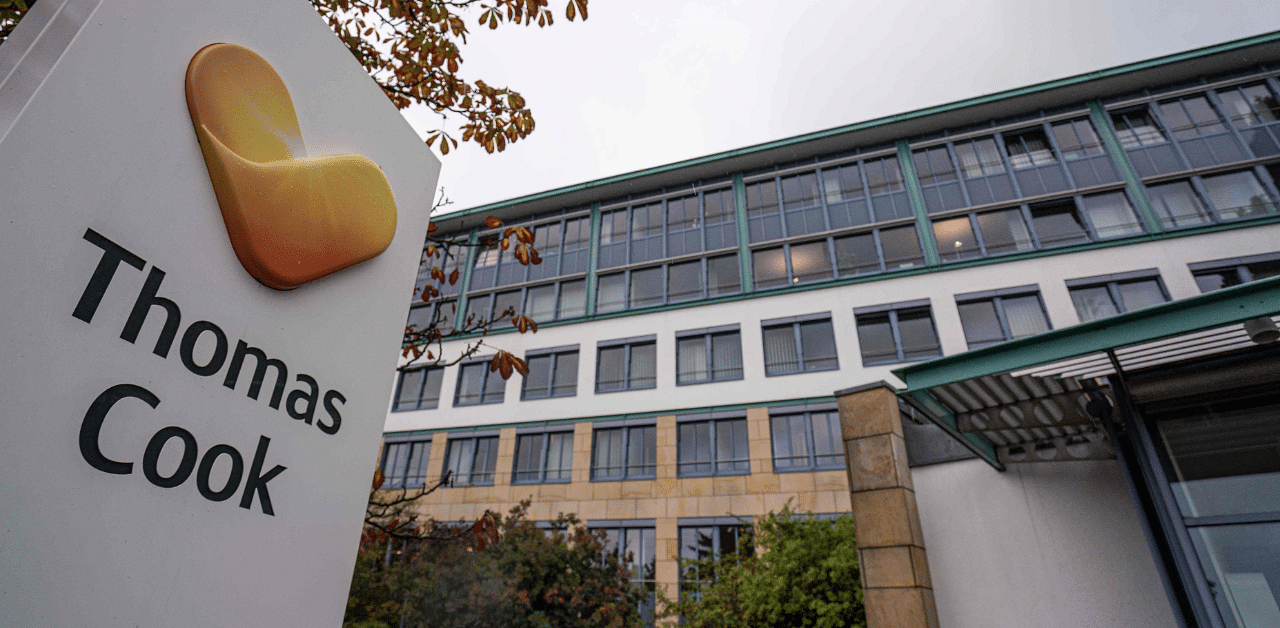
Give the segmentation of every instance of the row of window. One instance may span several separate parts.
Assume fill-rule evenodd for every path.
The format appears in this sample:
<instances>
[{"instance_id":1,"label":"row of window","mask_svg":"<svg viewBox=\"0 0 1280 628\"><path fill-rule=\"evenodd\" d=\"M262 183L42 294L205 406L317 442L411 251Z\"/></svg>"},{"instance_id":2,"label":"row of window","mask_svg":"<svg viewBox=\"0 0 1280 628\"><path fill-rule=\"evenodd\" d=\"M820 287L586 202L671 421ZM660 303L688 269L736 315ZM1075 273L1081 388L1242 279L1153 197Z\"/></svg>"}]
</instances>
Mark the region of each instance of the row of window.
<instances>
[{"instance_id":1,"label":"row of window","mask_svg":"<svg viewBox=\"0 0 1280 628\"><path fill-rule=\"evenodd\" d=\"M931 310L931 301L925 300L859 308L854 311L863 366L919 361L943 355ZM969 350L1048 331L1051 327L1037 285L956 296L956 303ZM765 372L769 376L838 369L834 331L829 313L821 313L761 322ZM743 379L741 333L737 324L714 328L689 330L676 333L676 381L679 386ZM1156 271L1152 270L1067 281L1068 291L1081 323L1166 302L1170 299ZM647 336L601 342L597 347L595 393L655 388L657 380L656 337ZM525 355L531 371L523 381L521 400L576 396L580 349L574 346L532 351ZM1203 292L1280 274L1280 254L1193 264L1190 269ZM505 381L489 370L485 361L461 364L454 406L504 402ZM439 405L443 371L437 368L402 371L393 410L431 409Z\"/></svg>"},{"instance_id":2,"label":"row of window","mask_svg":"<svg viewBox=\"0 0 1280 628\"><path fill-rule=\"evenodd\" d=\"M784 408L772 408L770 420L774 472L804 471L845 468L838 418L834 408ZM680 418L677 425L677 475L681 477L750 474L750 456L745 416L739 415ZM601 425L593 428L590 476L592 480L656 479L656 423L645 421L622 425ZM571 478L574 432L570 430L517 433L512 474L512 484L567 483ZM493 435L449 437L441 477L452 486L489 485L494 484L499 436ZM382 461L385 488L424 487L432 440L427 439L385 443Z\"/></svg>"},{"instance_id":3,"label":"row of window","mask_svg":"<svg viewBox=\"0 0 1280 628\"><path fill-rule=\"evenodd\" d=\"M1280 107L1276 95L1280 83L1270 78L1111 110L1107 115L1110 128L1100 130L1087 114L913 148L908 169L893 148L872 149L804 172L748 176L743 189L746 234L755 290L914 267L925 263L908 196L908 170L913 170L923 196L942 263L1133 235L1146 231L1128 191L1121 189L1071 197L1070 191L1123 184L1101 136L1112 131L1139 177L1146 179L1280 155ZM707 189L609 206L600 214L597 277L586 277L592 225L584 209L533 226L543 263L525 266L498 245L499 232L482 234L470 275L466 319L503 319L502 312L523 313L539 321L581 317L587 312L587 281L597 281L595 310L602 313L657 306L742 292L738 256L739 236L733 188L713 183ZM1276 213L1280 164L1168 181L1150 180L1144 187L1163 229L1179 229ZM411 315L410 323L430 320L434 310L425 305ZM444 303L437 318L452 324L454 303ZM465 248L450 255L446 275L459 266ZM1067 195L1046 202L1018 203L1018 199ZM463 281L444 288L445 296L457 293ZM970 206L979 210L955 215Z\"/></svg>"}]
</instances>

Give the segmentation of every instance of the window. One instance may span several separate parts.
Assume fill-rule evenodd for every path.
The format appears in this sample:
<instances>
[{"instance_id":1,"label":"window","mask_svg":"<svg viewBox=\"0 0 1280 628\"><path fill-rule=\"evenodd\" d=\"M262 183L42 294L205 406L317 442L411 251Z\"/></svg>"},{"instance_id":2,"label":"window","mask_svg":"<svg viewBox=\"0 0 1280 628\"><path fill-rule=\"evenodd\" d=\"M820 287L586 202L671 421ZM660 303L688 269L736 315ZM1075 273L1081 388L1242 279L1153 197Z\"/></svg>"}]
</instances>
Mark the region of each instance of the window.
<instances>
[{"instance_id":1,"label":"window","mask_svg":"<svg viewBox=\"0 0 1280 628\"><path fill-rule=\"evenodd\" d=\"M482 437L448 438L446 458L442 478L450 486L493 485L498 449L498 436L480 436Z\"/></svg>"},{"instance_id":2,"label":"window","mask_svg":"<svg viewBox=\"0 0 1280 628\"><path fill-rule=\"evenodd\" d=\"M1227 116L1239 131L1244 143L1256 158L1266 157L1280 153L1280 113L1280 104L1271 88L1265 83L1256 83L1223 89L1217 92Z\"/></svg>"},{"instance_id":3,"label":"window","mask_svg":"<svg viewBox=\"0 0 1280 628\"><path fill-rule=\"evenodd\" d=\"M841 431L838 414L834 408L807 411L802 409L784 408L775 409L770 419L773 455L774 472L828 469L839 469L845 467Z\"/></svg>"},{"instance_id":4,"label":"window","mask_svg":"<svg viewBox=\"0 0 1280 628\"><path fill-rule=\"evenodd\" d=\"M1266 254L1247 257L1221 260L1190 265L1190 269L1202 293L1213 291L1271 277L1280 276L1280 254Z\"/></svg>"},{"instance_id":5,"label":"window","mask_svg":"<svg viewBox=\"0 0 1280 628\"><path fill-rule=\"evenodd\" d=\"M433 409L438 407L443 373L443 368L421 368L400 372L396 396L393 405L392 411L402 411L424 409Z\"/></svg>"},{"instance_id":6,"label":"window","mask_svg":"<svg viewBox=\"0 0 1280 628\"><path fill-rule=\"evenodd\" d=\"M499 373L489 371L489 360L481 361L462 364L459 369L457 389L454 406L459 406L494 403L503 403L506 381L502 379Z\"/></svg>"},{"instance_id":7,"label":"window","mask_svg":"<svg viewBox=\"0 0 1280 628\"><path fill-rule=\"evenodd\" d=\"M586 270L590 241L590 216L579 212L576 216L526 224L535 234L535 246L542 261L538 264L522 264L514 257L514 244L504 251L500 248L501 230L481 234L469 285L467 315L474 320L496 319L494 327L508 327L513 314L523 314L539 322L578 317L585 315L585 280L580 277ZM524 286L496 292L493 288L543 281L542 285Z\"/></svg>"},{"instance_id":8,"label":"window","mask_svg":"<svg viewBox=\"0 0 1280 628\"><path fill-rule=\"evenodd\" d=\"M630 573L630 580L645 592L639 609L642 622L647 626L653 626L656 603L656 543L655 528L651 521L642 522L628 521L609 521L605 522L591 522L590 531L604 534L604 555L616 555L620 564L625 565Z\"/></svg>"},{"instance_id":9,"label":"window","mask_svg":"<svg viewBox=\"0 0 1280 628\"><path fill-rule=\"evenodd\" d=\"M1199 225L1210 222L1210 218L1205 206L1189 181L1185 180L1147 186L1147 193L1164 229L1176 229Z\"/></svg>"},{"instance_id":10,"label":"window","mask_svg":"<svg viewBox=\"0 0 1280 628\"><path fill-rule=\"evenodd\" d=\"M913 161L928 212L933 213L961 208L968 205L962 188L957 179L956 172L948 148L944 146L917 150L913 152Z\"/></svg>"},{"instance_id":11,"label":"window","mask_svg":"<svg viewBox=\"0 0 1280 628\"><path fill-rule=\"evenodd\" d=\"M969 197L973 205L978 205L1011 200L1017 197L1010 178L1001 152L994 135L970 140L958 141L953 144L955 152Z\"/></svg>"},{"instance_id":12,"label":"window","mask_svg":"<svg viewBox=\"0 0 1280 628\"><path fill-rule=\"evenodd\" d=\"M857 332L864 366L914 361L942 356L940 344L934 325L928 300L856 309Z\"/></svg>"},{"instance_id":13,"label":"window","mask_svg":"<svg viewBox=\"0 0 1280 628\"><path fill-rule=\"evenodd\" d=\"M1117 170L1102 144L1090 120L1086 117L1059 122L1051 125L1052 135L1072 177L1076 188L1081 188L1121 181Z\"/></svg>"},{"instance_id":14,"label":"window","mask_svg":"<svg viewBox=\"0 0 1280 628\"><path fill-rule=\"evenodd\" d=\"M526 362L529 368L529 374L524 378L521 397L523 400L571 396L576 395L576 389L579 361L579 352L576 346L542 350L526 354Z\"/></svg>"},{"instance_id":15,"label":"window","mask_svg":"<svg viewBox=\"0 0 1280 628\"><path fill-rule=\"evenodd\" d=\"M731 187L659 199L651 199L602 212L598 267L604 269L736 247L737 243L736 215Z\"/></svg>"},{"instance_id":16,"label":"window","mask_svg":"<svg viewBox=\"0 0 1280 628\"><path fill-rule=\"evenodd\" d=\"M517 484L528 483L554 483L570 481L573 452L573 431L523 434L517 434L515 458L512 481Z\"/></svg>"},{"instance_id":17,"label":"window","mask_svg":"<svg viewBox=\"0 0 1280 628\"><path fill-rule=\"evenodd\" d=\"M591 475L593 480L649 479L656 477L656 425L642 425L598 428L593 431L593 451Z\"/></svg>"},{"instance_id":18,"label":"window","mask_svg":"<svg viewBox=\"0 0 1280 628\"><path fill-rule=\"evenodd\" d=\"M736 252L730 254L689 260L642 268L619 271L598 276L596 312L604 313L670 304L740 292L740 276Z\"/></svg>"},{"instance_id":19,"label":"window","mask_svg":"<svg viewBox=\"0 0 1280 628\"><path fill-rule=\"evenodd\" d=\"M968 346L972 350L1049 331L1050 327L1037 286L1025 286L995 291L956 296L957 305Z\"/></svg>"},{"instance_id":20,"label":"window","mask_svg":"<svg viewBox=\"0 0 1280 628\"><path fill-rule=\"evenodd\" d=\"M387 442L384 446L381 469L384 475L383 489L424 487L432 440L423 440L396 442Z\"/></svg>"},{"instance_id":21,"label":"window","mask_svg":"<svg viewBox=\"0 0 1280 628\"><path fill-rule=\"evenodd\" d=\"M733 518L713 518L705 520L682 520L679 528L681 596L697 596L702 584L714 581L716 575L704 565L692 563L704 561L720 556L738 556L745 557L754 554L752 525Z\"/></svg>"},{"instance_id":22,"label":"window","mask_svg":"<svg viewBox=\"0 0 1280 628\"><path fill-rule=\"evenodd\" d=\"M415 331L424 332L433 325L443 335L451 333L456 312L456 299L442 300L436 299L429 303L423 303L416 301L411 305L408 318L406 322L406 327L411 327Z\"/></svg>"},{"instance_id":23,"label":"window","mask_svg":"<svg viewBox=\"0 0 1280 628\"><path fill-rule=\"evenodd\" d=\"M596 384L596 393L651 388L656 387L656 336L648 336L604 342L598 345Z\"/></svg>"},{"instance_id":24,"label":"window","mask_svg":"<svg viewBox=\"0 0 1280 628\"><path fill-rule=\"evenodd\" d=\"M1275 213L1276 205L1261 183L1254 170L1245 170L1220 175L1206 176L1201 178L1209 200L1221 218L1225 220L1242 219Z\"/></svg>"},{"instance_id":25,"label":"window","mask_svg":"<svg viewBox=\"0 0 1280 628\"><path fill-rule=\"evenodd\" d=\"M682 385L743 379L741 340L738 325L723 327L685 331L676 333L677 355L677 384Z\"/></svg>"},{"instance_id":26,"label":"window","mask_svg":"<svg viewBox=\"0 0 1280 628\"><path fill-rule=\"evenodd\" d=\"M1175 142L1179 144L1191 167L1197 168L1240 161L1247 157L1205 95L1195 95L1159 103L1158 110Z\"/></svg>"},{"instance_id":27,"label":"window","mask_svg":"<svg viewBox=\"0 0 1280 628\"><path fill-rule=\"evenodd\" d=\"M837 369L838 364L834 333L829 313L763 321L762 325L766 376Z\"/></svg>"},{"instance_id":28,"label":"window","mask_svg":"<svg viewBox=\"0 0 1280 628\"><path fill-rule=\"evenodd\" d=\"M1004 135L1004 140L1009 161L1013 169L1017 170L1055 163L1057 160L1045 134L1040 130L1028 130Z\"/></svg>"},{"instance_id":29,"label":"window","mask_svg":"<svg viewBox=\"0 0 1280 628\"><path fill-rule=\"evenodd\" d=\"M744 474L750 472L747 424L745 417L715 420L689 420L685 419L678 426L678 477L709 475Z\"/></svg>"},{"instance_id":30,"label":"window","mask_svg":"<svg viewBox=\"0 0 1280 628\"><path fill-rule=\"evenodd\" d=\"M1185 170L1184 162L1169 142L1156 117L1147 106L1110 114L1121 146L1126 152L1133 167L1140 177L1146 177Z\"/></svg>"},{"instance_id":31,"label":"window","mask_svg":"<svg viewBox=\"0 0 1280 628\"><path fill-rule=\"evenodd\" d=\"M1067 281L1067 287L1080 320L1083 323L1164 303L1170 300L1155 269L1099 277Z\"/></svg>"}]
</instances>

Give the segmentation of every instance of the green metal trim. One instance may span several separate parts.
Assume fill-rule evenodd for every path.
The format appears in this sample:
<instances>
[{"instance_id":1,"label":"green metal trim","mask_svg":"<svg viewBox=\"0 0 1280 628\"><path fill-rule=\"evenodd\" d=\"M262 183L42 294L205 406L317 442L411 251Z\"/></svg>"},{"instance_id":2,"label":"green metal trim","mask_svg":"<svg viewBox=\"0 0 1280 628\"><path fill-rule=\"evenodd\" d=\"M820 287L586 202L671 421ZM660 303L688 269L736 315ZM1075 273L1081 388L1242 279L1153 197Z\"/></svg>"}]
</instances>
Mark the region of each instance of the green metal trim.
<instances>
[{"instance_id":1,"label":"green metal trim","mask_svg":"<svg viewBox=\"0 0 1280 628\"><path fill-rule=\"evenodd\" d=\"M933 234L921 187L918 180L908 142L903 139L896 142L898 158L915 218L919 238L926 265L931 266L938 266L940 262L936 241Z\"/></svg>"},{"instance_id":2,"label":"green metal trim","mask_svg":"<svg viewBox=\"0 0 1280 628\"><path fill-rule=\"evenodd\" d=\"M586 284L585 297L586 301L585 310L586 316L590 317L595 314L596 270L597 270L601 220L600 203L593 203L591 207L589 245L588 266L585 280Z\"/></svg>"},{"instance_id":3,"label":"green metal trim","mask_svg":"<svg viewBox=\"0 0 1280 628\"><path fill-rule=\"evenodd\" d=\"M1280 31L1273 32L1155 58L967 99L779 140L759 144L683 161L591 181L497 202L441 216L441 221L485 213L529 202L663 173L848 133L916 119L982 104L986 104L1074 85L1222 53L1235 51L1252 46L1280 41Z\"/></svg>"},{"instance_id":4,"label":"green metal trim","mask_svg":"<svg viewBox=\"0 0 1280 628\"><path fill-rule=\"evenodd\" d=\"M1143 235L1055 248L1045 249L953 262L931 267L925 266L914 268L786 287L760 292L720 296L708 299L596 315L592 317L540 322L538 327L543 328L689 308L766 297L900 278L908 276L1030 259L1185 237L1228 230L1261 226L1280 223L1280 214L1248 221L1219 224L1167 232L1157 235ZM489 336L516 332L512 328L490 331ZM452 339L463 340L481 335L473 334Z\"/></svg>"},{"instance_id":5,"label":"green metal trim","mask_svg":"<svg viewBox=\"0 0 1280 628\"><path fill-rule=\"evenodd\" d=\"M1161 339L1280 312L1280 277L1274 277L1140 310L926 362L895 369L893 373L907 384L906 392L914 392L984 376L1004 373L1102 351Z\"/></svg>"},{"instance_id":6,"label":"green metal trim","mask_svg":"<svg viewBox=\"0 0 1280 628\"><path fill-rule=\"evenodd\" d=\"M476 255L479 229L472 229L468 238L468 250L465 262L465 266L462 270L462 275L457 303L457 309L454 322L456 324L458 320L465 320L468 302L468 294L471 277Z\"/></svg>"},{"instance_id":7,"label":"green metal trim","mask_svg":"<svg viewBox=\"0 0 1280 628\"><path fill-rule=\"evenodd\" d=\"M733 174L733 189L735 205L736 227L737 225L741 289L743 293L753 293L753 276L751 264L749 240L750 235L746 212L747 201L744 181L741 173Z\"/></svg>"},{"instance_id":8,"label":"green metal trim","mask_svg":"<svg viewBox=\"0 0 1280 628\"><path fill-rule=\"evenodd\" d=\"M770 408L809 404L836 403L835 397L827 396L760 402L699 407L682 409L620 414L526 422L512 422L474 426L392 432L384 432L383 437L392 436L398 437L436 434L441 432L456 433L483 431L513 427L536 427L573 424L587 422L593 423L635 419L639 419L719 412L731 412L756 408Z\"/></svg>"},{"instance_id":9,"label":"green metal trim","mask_svg":"<svg viewBox=\"0 0 1280 628\"><path fill-rule=\"evenodd\" d=\"M1101 135L1104 145L1120 172L1130 196L1134 199L1140 216L1148 233L1160 233L1164 231L1163 226L1155 213L1139 176L1138 176L1121 145L1102 104L1097 100L1087 102L1091 119Z\"/></svg>"},{"instance_id":10,"label":"green metal trim","mask_svg":"<svg viewBox=\"0 0 1280 628\"><path fill-rule=\"evenodd\" d=\"M1007 469L998 459L994 446L979 434L959 431L956 419L948 408L927 391L900 392L899 396L918 409L935 424L998 471L1003 471Z\"/></svg>"}]
</instances>

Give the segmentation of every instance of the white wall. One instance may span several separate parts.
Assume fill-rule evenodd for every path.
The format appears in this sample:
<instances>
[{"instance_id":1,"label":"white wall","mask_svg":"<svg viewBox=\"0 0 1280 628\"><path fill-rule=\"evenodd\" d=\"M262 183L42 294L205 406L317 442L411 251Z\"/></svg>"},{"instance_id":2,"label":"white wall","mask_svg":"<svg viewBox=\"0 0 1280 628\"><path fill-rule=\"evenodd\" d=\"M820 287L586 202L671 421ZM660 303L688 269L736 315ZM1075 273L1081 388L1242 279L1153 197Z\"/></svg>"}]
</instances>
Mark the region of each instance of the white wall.
<instances>
[{"instance_id":1,"label":"white wall","mask_svg":"<svg viewBox=\"0 0 1280 628\"><path fill-rule=\"evenodd\" d=\"M915 468L912 473L941 626L945 628L981 628L1022 626L1076 628L1082 627L1165 628L1174 625L1173 614L1116 461L1084 461L1014 464L1003 474L977 459Z\"/></svg>"},{"instance_id":2,"label":"white wall","mask_svg":"<svg viewBox=\"0 0 1280 628\"><path fill-rule=\"evenodd\" d=\"M439 409L389 413L385 430L395 431L613 415L630 412L649 412L738 403L756 403L831 395L834 391L880 380L897 381L889 371L901 364L863 368L858 344L854 308L929 298L945 356L968 350L954 298L956 294L1038 284L1054 330L1076 324L1078 319L1065 285L1067 280L1157 267L1172 299L1179 300L1200 294L1187 265L1195 262L1274 252L1280 239L1280 224L1257 227L987 265L837 287L555 327L545 327L535 334L491 334L486 343L522 356L526 350L578 344L580 348L578 391L576 397L520 401L520 377L512 377L507 383L504 403L452 408L458 368L448 368L444 375ZM764 376L761 320L830 311L836 335L840 370L770 377ZM675 386L675 332L736 323L741 326L745 375L744 380L688 386ZM658 383L656 389L594 394L596 344L600 341L657 334ZM445 356L457 356L462 344L445 347Z\"/></svg>"}]
</instances>

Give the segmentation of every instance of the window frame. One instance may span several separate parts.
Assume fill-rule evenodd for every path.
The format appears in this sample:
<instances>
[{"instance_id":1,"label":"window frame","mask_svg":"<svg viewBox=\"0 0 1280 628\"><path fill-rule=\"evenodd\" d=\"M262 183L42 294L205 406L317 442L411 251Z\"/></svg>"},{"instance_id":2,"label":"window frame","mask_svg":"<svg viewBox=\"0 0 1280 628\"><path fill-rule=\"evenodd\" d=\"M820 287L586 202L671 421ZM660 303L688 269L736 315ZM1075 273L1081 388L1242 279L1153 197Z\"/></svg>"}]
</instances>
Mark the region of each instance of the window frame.
<instances>
[{"instance_id":1,"label":"window frame","mask_svg":"<svg viewBox=\"0 0 1280 628\"><path fill-rule=\"evenodd\" d=\"M592 428L592 440L590 470L590 482L608 481L651 480L657 477L656 469L657 431L656 421L649 420L632 421L595 424ZM617 475L603 475L597 462L600 432L620 429L622 436L620 470ZM641 459L637 465L630 460L631 450L631 438L638 433L641 440ZM645 429L653 429L654 445L652 452L647 452L644 433ZM642 472L650 466L646 461L651 453L654 461L652 473ZM642 471L632 473L632 467L640 467Z\"/></svg>"},{"instance_id":2,"label":"window frame","mask_svg":"<svg viewBox=\"0 0 1280 628\"><path fill-rule=\"evenodd\" d=\"M1003 305L1005 299L1034 297L1045 322L1045 329L1039 333L1051 331L1053 327L1038 284L1027 285L997 290L955 295L955 300L965 338L969 351L1006 342L1014 339ZM991 301L1003 336L1003 340L989 341L980 341L977 345L969 339L969 333L960 306Z\"/></svg>"},{"instance_id":3,"label":"window frame","mask_svg":"<svg viewBox=\"0 0 1280 628\"><path fill-rule=\"evenodd\" d=\"M717 413L709 415L695 415L678 417L676 427L677 457L676 465L677 477L701 477L747 475L751 473L750 457L751 459L749 428L745 414L737 413L724 414ZM684 451L684 428L688 426L696 427L704 424L708 426L707 461L684 461L681 457ZM728 427L731 422L733 431L740 427L745 437L745 451L741 452L745 456L721 461L718 456L718 430ZM708 471L684 470L686 466L707 464L711 467ZM741 463L745 463L746 468L742 469L732 466Z\"/></svg>"},{"instance_id":4,"label":"window frame","mask_svg":"<svg viewBox=\"0 0 1280 628\"><path fill-rule=\"evenodd\" d=\"M499 436L496 432L490 431L471 433L466 436L448 436L446 441L445 458L441 473L441 480L442 486L450 487L491 486L495 484L496 476L496 464L498 456ZM457 474L449 475L452 459L454 443L460 443L471 441L470 451L466 454L468 470L465 483L458 481ZM488 481L476 482L474 478L478 474L475 465L478 451L482 441L488 450L485 467L478 475L488 476Z\"/></svg>"},{"instance_id":5,"label":"window frame","mask_svg":"<svg viewBox=\"0 0 1280 628\"><path fill-rule=\"evenodd\" d=\"M742 358L740 324L732 324L723 326L708 328L680 331L675 333L676 347L676 386L682 386L696 385L728 381L736 381L744 379L745 371ZM707 360L707 379L682 381L682 376L680 371L681 341L699 337L703 337ZM739 360L738 373L737 377L716 377L717 368L715 363L714 338L737 334Z\"/></svg>"},{"instance_id":6,"label":"window frame","mask_svg":"<svg viewBox=\"0 0 1280 628\"><path fill-rule=\"evenodd\" d=\"M527 376L522 379L520 401L572 397L577 395L578 377L581 365L581 353L577 344L528 351L525 355L525 361L532 371L533 358L550 357L545 394L530 395L529 383L531 379ZM573 371L573 391L568 393L555 394L555 376L561 359L573 353L577 362L577 366Z\"/></svg>"},{"instance_id":7,"label":"window frame","mask_svg":"<svg viewBox=\"0 0 1280 628\"><path fill-rule=\"evenodd\" d=\"M914 362L943 357L941 339L938 333L936 320L932 313L931 299L920 300L859 308L854 308L855 322L855 329L860 331L863 317L878 316L887 316L895 351L895 357L868 361L861 340L861 332L857 331L859 339L859 349L864 367ZM899 316L903 314L914 314L923 311L927 313L937 350L936 354L907 359L901 336Z\"/></svg>"},{"instance_id":8,"label":"window frame","mask_svg":"<svg viewBox=\"0 0 1280 628\"><path fill-rule=\"evenodd\" d=\"M1065 280L1069 296L1078 291L1101 287L1105 288L1118 315L1127 313L1131 311L1125 303L1120 290L1120 285L1146 282L1154 280L1165 303L1171 302L1172 300L1158 268L1153 268L1106 275ZM1073 308L1080 323L1085 323L1104 319L1109 317L1102 317L1085 320L1072 298Z\"/></svg>"},{"instance_id":9,"label":"window frame","mask_svg":"<svg viewBox=\"0 0 1280 628\"><path fill-rule=\"evenodd\" d=\"M1199 280L1202 275L1219 274L1229 271L1236 274L1237 283L1212 290L1214 291L1255 281L1252 266L1267 263L1275 263L1280 264L1280 252L1208 261L1189 264L1188 268L1202 293L1207 293Z\"/></svg>"},{"instance_id":10,"label":"window frame","mask_svg":"<svg viewBox=\"0 0 1280 628\"><path fill-rule=\"evenodd\" d=\"M511 485L554 484L572 483L573 457L573 447L575 432L572 428L568 429L548 427L547 428L523 429L517 431L512 465L511 480ZM568 456L569 467L560 469L568 472L567 477L548 479L548 461L551 450L551 443L553 435L563 437L567 434L569 447ZM522 438L542 437L539 447L536 479L518 479L519 474L527 472L520 471L520 455Z\"/></svg>"},{"instance_id":11,"label":"window frame","mask_svg":"<svg viewBox=\"0 0 1280 628\"><path fill-rule=\"evenodd\" d=\"M385 440L383 444L382 456L379 467L384 477L384 483L380 488L384 490L400 488L421 488L425 487L432 445L432 437L412 439L393 439ZM389 462L392 458L392 450L403 446L409 449L403 459L404 465L402 469L394 469L389 473L387 469ZM420 453L422 454L418 460L417 470L421 473L409 474L413 468L414 456ZM414 483L409 482L411 478L417 479Z\"/></svg>"},{"instance_id":12,"label":"window frame","mask_svg":"<svg viewBox=\"0 0 1280 628\"><path fill-rule=\"evenodd\" d=\"M658 359L656 341L656 335L650 335L597 342L595 389L595 394L604 394L637 390L647 390L657 388L657 363ZM624 379L621 388L601 390L601 352L611 348L624 347L623 360ZM638 346L654 346L654 364L653 385L639 386L633 384L633 379L638 379L632 375L633 362L632 358L633 350Z\"/></svg>"},{"instance_id":13,"label":"window frame","mask_svg":"<svg viewBox=\"0 0 1280 628\"><path fill-rule=\"evenodd\" d=\"M393 398L391 412L397 412L438 409L442 390L443 375L444 367L421 367L402 370L398 372L397 382ZM408 405L402 406L400 402L406 378L412 373L419 373L423 373L418 383L418 390L411 407ZM433 373L439 375L435 385L435 403L428 405L423 402L429 397L423 397Z\"/></svg>"},{"instance_id":14,"label":"window frame","mask_svg":"<svg viewBox=\"0 0 1280 628\"><path fill-rule=\"evenodd\" d=\"M841 433L837 407L833 404L808 405L776 407L769 410L769 433L771 462L773 473L811 472L829 470L843 470L848 466ZM775 437L774 420L796 416L803 417L805 435L807 464L778 467L778 445ZM816 453L816 439L813 428L813 414L836 414L836 428L835 436L836 454L840 459L840 463L835 465L817 463L817 458L831 455Z\"/></svg>"},{"instance_id":15,"label":"window frame","mask_svg":"<svg viewBox=\"0 0 1280 628\"><path fill-rule=\"evenodd\" d=\"M458 365L455 387L455 393L453 407L464 407L480 405L500 404L505 402L505 396L506 380L503 380L502 388L495 393L487 392L490 377L502 377L496 372L490 371L488 367L490 362L487 358L482 360L471 360L463 362ZM477 395L478 400L473 402L462 402L463 370L467 368L473 368L480 367L481 377L480 389ZM497 399L491 398L496 395Z\"/></svg>"},{"instance_id":16,"label":"window frame","mask_svg":"<svg viewBox=\"0 0 1280 628\"><path fill-rule=\"evenodd\" d=\"M838 347L835 338L834 327L830 311L805 315L765 320L761 321L762 344L766 377L784 376L803 373L839 370ZM830 359L834 362L832 366L809 367L805 354L801 329L802 325L826 322L832 331L831 338L833 353ZM794 370L770 372L770 357L768 353L768 343L765 337L770 329L778 329L790 327L793 333L795 352L798 369ZM815 360L824 360L828 358L815 358Z\"/></svg>"}]
</instances>

